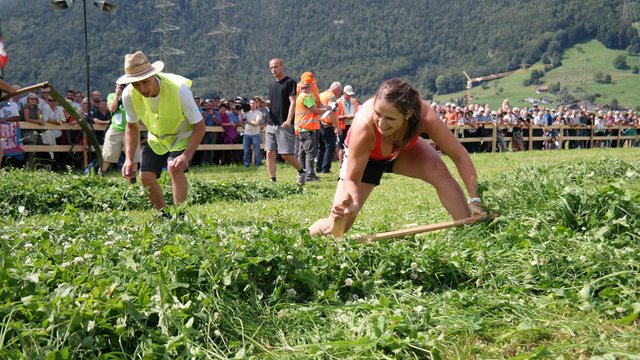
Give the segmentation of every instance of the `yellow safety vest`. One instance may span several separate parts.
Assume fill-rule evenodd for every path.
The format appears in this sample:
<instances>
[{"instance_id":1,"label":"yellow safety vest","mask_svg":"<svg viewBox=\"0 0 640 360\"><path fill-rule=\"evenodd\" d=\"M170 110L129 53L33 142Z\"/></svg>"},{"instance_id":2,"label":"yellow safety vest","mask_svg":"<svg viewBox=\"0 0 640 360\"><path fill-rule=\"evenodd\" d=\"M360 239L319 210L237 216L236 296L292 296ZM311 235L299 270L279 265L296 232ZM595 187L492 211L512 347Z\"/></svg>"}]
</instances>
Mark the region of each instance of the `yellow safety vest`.
<instances>
[{"instance_id":1,"label":"yellow safety vest","mask_svg":"<svg viewBox=\"0 0 640 360\"><path fill-rule=\"evenodd\" d=\"M164 73L160 73L156 75L161 79L159 96L160 96L158 112L157 114L151 111L148 99L143 96L134 88L131 89L131 100L136 113L141 119L148 131L148 143L151 148L156 154L161 155L171 151L178 151L186 149L191 135L193 131L193 125L186 120L183 114L179 94L179 88L183 83L191 88L192 81L179 75Z\"/></svg>"}]
</instances>

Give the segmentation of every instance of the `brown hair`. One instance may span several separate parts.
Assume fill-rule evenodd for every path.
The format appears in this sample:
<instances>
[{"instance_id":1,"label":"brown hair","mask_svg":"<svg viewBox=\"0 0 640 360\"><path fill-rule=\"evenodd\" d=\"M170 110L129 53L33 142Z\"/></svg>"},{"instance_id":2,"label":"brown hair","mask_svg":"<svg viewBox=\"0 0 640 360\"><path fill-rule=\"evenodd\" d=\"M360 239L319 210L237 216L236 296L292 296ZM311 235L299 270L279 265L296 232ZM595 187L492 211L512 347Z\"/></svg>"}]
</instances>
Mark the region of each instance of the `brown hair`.
<instances>
[{"instance_id":1,"label":"brown hair","mask_svg":"<svg viewBox=\"0 0 640 360\"><path fill-rule=\"evenodd\" d=\"M395 78L384 82L377 91L374 100L382 99L392 104L398 111L402 113L407 123L407 128L399 148L404 148L420 131L422 100L420 94L407 81Z\"/></svg>"}]
</instances>

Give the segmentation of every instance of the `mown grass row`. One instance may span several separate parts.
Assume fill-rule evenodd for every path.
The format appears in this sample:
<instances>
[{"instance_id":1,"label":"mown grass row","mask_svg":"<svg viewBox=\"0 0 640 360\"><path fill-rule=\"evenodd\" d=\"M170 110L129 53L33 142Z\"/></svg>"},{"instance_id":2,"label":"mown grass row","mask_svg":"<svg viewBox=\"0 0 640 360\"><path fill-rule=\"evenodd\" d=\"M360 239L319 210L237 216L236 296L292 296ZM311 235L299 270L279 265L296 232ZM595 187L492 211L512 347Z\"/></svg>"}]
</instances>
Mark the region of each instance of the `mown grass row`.
<instances>
[{"instance_id":1,"label":"mown grass row","mask_svg":"<svg viewBox=\"0 0 640 360\"><path fill-rule=\"evenodd\" d=\"M524 358L613 356L630 357L640 352L638 324L640 287L638 251L640 247L640 170L632 162L595 160L551 166L520 166L512 173L490 177L483 182L483 196L488 207L500 214L492 221L458 229L371 244L308 237L301 218L242 218L192 210L171 220L148 218L137 212L67 205L44 222L28 201L11 225L0 227L3 254L0 273L0 358L267 358L271 359L348 358ZM304 193L281 184L278 190L254 197L236 197L248 207L268 207L273 200L294 204L319 188L308 187ZM131 187L116 184L112 199ZM229 182L223 193L234 193L239 183ZM61 177L61 182L90 181L73 177ZM378 209L383 217L392 216L393 209ZM72 197L63 186L59 196ZM195 180L194 193L203 185Z\"/></svg>"}]
</instances>

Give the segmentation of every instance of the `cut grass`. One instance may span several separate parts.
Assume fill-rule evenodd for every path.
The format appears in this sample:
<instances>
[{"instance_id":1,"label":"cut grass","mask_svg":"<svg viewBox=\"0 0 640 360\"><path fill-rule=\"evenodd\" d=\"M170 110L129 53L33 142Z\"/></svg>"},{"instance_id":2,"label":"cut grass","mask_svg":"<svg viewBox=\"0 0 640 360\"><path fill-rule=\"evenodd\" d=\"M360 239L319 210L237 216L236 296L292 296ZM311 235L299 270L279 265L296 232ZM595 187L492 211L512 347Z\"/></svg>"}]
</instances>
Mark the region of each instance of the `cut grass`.
<instances>
[{"instance_id":1,"label":"cut grass","mask_svg":"<svg viewBox=\"0 0 640 360\"><path fill-rule=\"evenodd\" d=\"M187 216L169 220L153 219L153 210L117 211L66 209L58 213L30 216L28 212L10 218L0 227L3 255L0 265L0 358L86 357L223 358L303 359L422 358L588 358L593 356L631 358L640 352L638 321L640 289L638 253L640 249L640 205L638 149L586 150L473 155L487 206L500 213L493 222L370 244L351 242L356 233L399 228L408 224L429 223L448 219L430 186L400 176L386 175L343 243L329 238L310 238L306 233L306 221L327 215L336 183L333 177L306 186L302 192L286 191L275 196L237 197L231 201L216 200L186 207ZM229 186L245 189L256 181L268 182L266 169L248 170L238 167L193 168L188 175L195 183L226 180ZM284 191L295 183L295 171L289 166L278 166L280 186ZM75 181L64 174L56 181Z\"/></svg>"}]
</instances>

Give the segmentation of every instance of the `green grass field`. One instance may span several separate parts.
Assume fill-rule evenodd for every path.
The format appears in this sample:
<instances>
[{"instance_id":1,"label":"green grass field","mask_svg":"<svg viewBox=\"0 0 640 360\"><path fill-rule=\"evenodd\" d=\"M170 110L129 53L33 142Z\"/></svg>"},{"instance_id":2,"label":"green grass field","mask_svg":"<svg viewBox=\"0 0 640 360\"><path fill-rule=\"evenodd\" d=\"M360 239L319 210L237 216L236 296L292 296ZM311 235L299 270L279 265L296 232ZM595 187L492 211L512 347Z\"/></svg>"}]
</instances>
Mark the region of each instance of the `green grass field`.
<instances>
[{"instance_id":1,"label":"green grass field","mask_svg":"<svg viewBox=\"0 0 640 360\"><path fill-rule=\"evenodd\" d=\"M640 352L640 277L640 169L637 164L640 148L577 150L473 155L487 208L498 213L495 221L372 244L354 242L354 236L449 220L430 186L410 179L386 174L343 243L331 238L309 238L306 224L328 213L336 183L332 176L298 189L292 167L278 165L278 184L269 184L265 168L245 169L241 166L195 168L190 171L191 203L174 219L156 218L139 188L111 174L102 179L77 175L2 170L0 174L0 202L2 254L0 261L0 359L167 359L186 358L209 359L245 358L262 359L637 359Z\"/></svg>"},{"instance_id":2,"label":"green grass field","mask_svg":"<svg viewBox=\"0 0 640 360\"><path fill-rule=\"evenodd\" d=\"M548 71L542 79L545 85L558 83L565 84L570 91L574 91L578 87L582 87L587 94L602 94L596 100L595 104L609 104L613 99L617 99L621 107L629 107L634 108L640 104L637 96L640 92L639 74L632 74L631 69L634 65L640 66L640 56L629 56L626 51L606 49L597 39L575 46L567 50L563 55L562 66ZM538 63L526 70L521 70L516 73L503 78L487 82L488 88L484 89L478 84L470 91L474 98L472 103L490 104L494 109L500 106L505 97L510 99L512 106L532 106L522 100L529 97L539 98L546 97L554 101L557 97L548 93L536 94L536 85L524 87L523 80L530 78L530 73L533 69L542 70L542 64ZM460 92L435 96L433 100L439 103L453 101L457 99L466 97L466 90ZM625 70L617 70L613 64L613 59L620 55L626 55L629 69ZM611 75L613 84L600 84L595 82L593 75L598 72ZM468 74L472 77L485 76L490 74ZM505 91L496 96L497 89L501 88ZM551 104L553 108L559 104Z\"/></svg>"}]
</instances>

